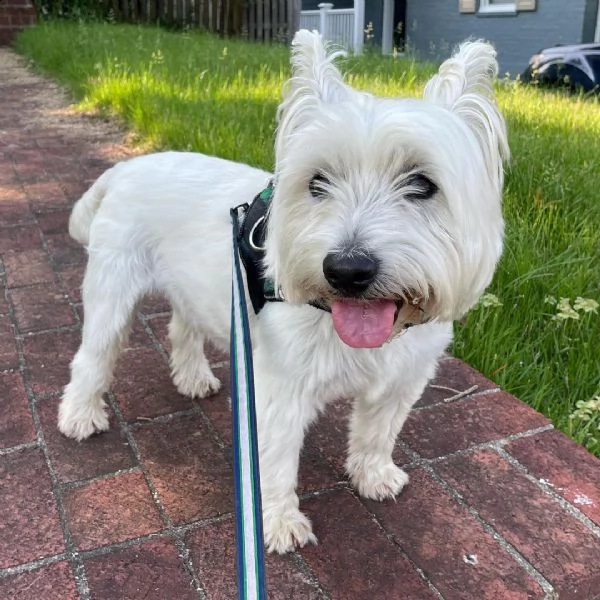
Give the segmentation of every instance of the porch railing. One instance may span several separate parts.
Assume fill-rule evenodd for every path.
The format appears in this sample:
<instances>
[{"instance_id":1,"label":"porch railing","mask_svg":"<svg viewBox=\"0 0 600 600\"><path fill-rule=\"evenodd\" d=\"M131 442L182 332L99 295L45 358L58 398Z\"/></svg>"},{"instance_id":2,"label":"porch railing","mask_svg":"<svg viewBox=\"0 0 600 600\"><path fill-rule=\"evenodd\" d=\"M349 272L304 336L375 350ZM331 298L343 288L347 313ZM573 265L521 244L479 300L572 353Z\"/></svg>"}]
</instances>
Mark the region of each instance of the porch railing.
<instances>
[{"instance_id":1,"label":"porch railing","mask_svg":"<svg viewBox=\"0 0 600 600\"><path fill-rule=\"evenodd\" d=\"M319 31L325 39L356 53L360 53L362 49L362 39L363 35L362 28L357 28L355 9L334 9L332 3L323 3L319 5L319 10L309 10L301 11L300 16L300 28Z\"/></svg>"}]
</instances>

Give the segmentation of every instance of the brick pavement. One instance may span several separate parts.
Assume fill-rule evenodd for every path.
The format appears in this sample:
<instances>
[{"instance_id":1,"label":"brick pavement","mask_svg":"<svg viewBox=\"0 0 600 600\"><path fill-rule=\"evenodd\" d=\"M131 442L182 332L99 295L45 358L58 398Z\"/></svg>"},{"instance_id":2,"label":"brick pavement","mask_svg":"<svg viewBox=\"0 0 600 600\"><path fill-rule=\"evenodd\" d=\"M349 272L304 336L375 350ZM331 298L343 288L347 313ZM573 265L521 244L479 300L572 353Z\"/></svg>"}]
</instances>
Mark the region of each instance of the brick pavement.
<instances>
[{"instance_id":1,"label":"brick pavement","mask_svg":"<svg viewBox=\"0 0 600 600\"><path fill-rule=\"evenodd\" d=\"M69 208L90 182L112 163L130 153L111 124L65 112L66 99L54 85L27 72L13 54L0 49L0 427L0 600L235 599L229 413L226 388L214 398L194 402L177 394L168 376L167 305L159 298L149 298L140 306L133 332L108 398L113 429L80 445L59 435L55 426L58 397L80 336L81 312L79 289L86 255L65 233ZM300 487L302 507L312 519L321 544L284 557L268 556L269 599L376 599L455 600L539 599L590 600L600 597L600 462L553 428L547 420L461 362L449 357L442 362L438 376L411 415L395 451L395 460L409 471L412 481L395 503L360 500L348 485L342 469L348 403L334 405L310 432L302 460ZM210 360L224 383L229 379L227 358L214 352Z\"/></svg>"}]
</instances>

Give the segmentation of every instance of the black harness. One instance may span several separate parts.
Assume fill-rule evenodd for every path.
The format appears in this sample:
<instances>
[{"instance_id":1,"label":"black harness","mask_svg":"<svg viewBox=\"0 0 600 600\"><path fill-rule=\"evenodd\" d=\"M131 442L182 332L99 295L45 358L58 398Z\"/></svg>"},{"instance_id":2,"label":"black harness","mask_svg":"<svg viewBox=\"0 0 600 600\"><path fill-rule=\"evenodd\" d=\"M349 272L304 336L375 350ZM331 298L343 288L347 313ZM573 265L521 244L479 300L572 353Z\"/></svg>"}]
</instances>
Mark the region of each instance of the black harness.
<instances>
[{"instance_id":1,"label":"black harness","mask_svg":"<svg viewBox=\"0 0 600 600\"><path fill-rule=\"evenodd\" d=\"M269 213L268 212L274 190L273 181L270 181L267 187L260 192L254 199L251 204L245 203L231 209L231 215L240 256L246 272L246 276L248 292L255 314L258 314L267 302L281 302L285 299L277 294L272 280L264 276L264 269L263 262L265 254L265 240ZM330 307L322 301L314 301L308 304L314 307L331 313Z\"/></svg>"}]
</instances>

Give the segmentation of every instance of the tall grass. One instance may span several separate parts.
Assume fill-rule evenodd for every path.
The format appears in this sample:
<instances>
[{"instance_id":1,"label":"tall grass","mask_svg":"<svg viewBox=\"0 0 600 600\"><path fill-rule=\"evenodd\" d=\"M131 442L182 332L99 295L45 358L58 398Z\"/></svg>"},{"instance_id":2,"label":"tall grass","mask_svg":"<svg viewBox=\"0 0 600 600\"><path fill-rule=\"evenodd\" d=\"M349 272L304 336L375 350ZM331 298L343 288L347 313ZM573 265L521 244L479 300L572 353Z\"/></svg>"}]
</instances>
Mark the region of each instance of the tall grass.
<instances>
[{"instance_id":1,"label":"tall grass","mask_svg":"<svg viewBox=\"0 0 600 600\"><path fill-rule=\"evenodd\" d=\"M600 402L593 399L600 394L600 316L590 300L600 300L600 155L600 104L596 99L562 95L506 82L498 85L498 98L508 121L513 160L507 174L505 198L506 250L488 295L457 327L453 352L554 420L555 424L600 456ZM82 108L98 110L121 118L150 149L176 148L210 153L269 169L273 164L272 143L276 111L282 85L289 72L289 50L283 47L257 45L192 33L175 34L152 28L98 24L49 23L23 32L17 49L72 89ZM411 60L369 56L344 60L342 67L350 84L386 96L418 95L434 67Z\"/></svg>"}]
</instances>

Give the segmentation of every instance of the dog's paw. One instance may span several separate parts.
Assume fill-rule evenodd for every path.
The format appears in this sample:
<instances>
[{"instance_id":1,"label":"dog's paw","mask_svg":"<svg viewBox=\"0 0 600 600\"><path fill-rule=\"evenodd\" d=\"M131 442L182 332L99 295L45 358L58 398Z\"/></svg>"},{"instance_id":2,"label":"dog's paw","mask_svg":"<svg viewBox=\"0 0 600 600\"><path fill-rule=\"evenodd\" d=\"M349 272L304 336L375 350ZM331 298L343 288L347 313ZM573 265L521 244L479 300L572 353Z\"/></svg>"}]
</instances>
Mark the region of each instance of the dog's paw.
<instances>
[{"instance_id":1,"label":"dog's paw","mask_svg":"<svg viewBox=\"0 0 600 600\"><path fill-rule=\"evenodd\" d=\"M109 429L109 421L104 402L91 404L83 408L67 408L63 400L59 408L58 428L65 436L80 441L86 439L92 435Z\"/></svg>"},{"instance_id":2,"label":"dog's paw","mask_svg":"<svg viewBox=\"0 0 600 600\"><path fill-rule=\"evenodd\" d=\"M204 398L218 393L221 388L221 383L219 379L215 377L212 373L204 374L200 377L196 376L189 376L188 374L178 371L173 373L173 382L176 387L178 392L183 395L192 398Z\"/></svg>"},{"instance_id":3,"label":"dog's paw","mask_svg":"<svg viewBox=\"0 0 600 600\"><path fill-rule=\"evenodd\" d=\"M317 545L317 539L312 530L312 526L309 519L302 513L298 510L288 510L282 514L270 515L264 515L263 520L265 543L268 552L275 552L279 554L284 554L292 551L297 547L301 548L305 546L309 543Z\"/></svg>"},{"instance_id":4,"label":"dog's paw","mask_svg":"<svg viewBox=\"0 0 600 600\"><path fill-rule=\"evenodd\" d=\"M397 496L402 490L409 480L409 476L401 469L391 462L380 467L362 468L355 469L350 474L351 483L362 497L374 500L380 501Z\"/></svg>"}]
</instances>

